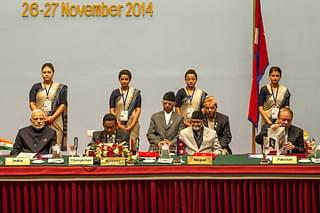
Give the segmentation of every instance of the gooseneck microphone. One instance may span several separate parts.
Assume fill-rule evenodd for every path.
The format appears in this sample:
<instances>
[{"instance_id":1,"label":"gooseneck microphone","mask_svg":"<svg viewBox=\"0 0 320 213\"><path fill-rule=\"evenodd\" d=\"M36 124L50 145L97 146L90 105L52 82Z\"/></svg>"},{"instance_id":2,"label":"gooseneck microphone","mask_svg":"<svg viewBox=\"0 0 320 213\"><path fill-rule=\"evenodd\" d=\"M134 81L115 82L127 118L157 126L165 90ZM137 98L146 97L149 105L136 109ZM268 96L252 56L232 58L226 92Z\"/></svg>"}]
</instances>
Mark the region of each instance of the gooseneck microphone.
<instances>
[{"instance_id":1,"label":"gooseneck microphone","mask_svg":"<svg viewBox=\"0 0 320 213\"><path fill-rule=\"evenodd\" d=\"M73 142L76 152L76 156L77 155L78 145L78 141L79 141L78 137L74 137Z\"/></svg>"}]
</instances>

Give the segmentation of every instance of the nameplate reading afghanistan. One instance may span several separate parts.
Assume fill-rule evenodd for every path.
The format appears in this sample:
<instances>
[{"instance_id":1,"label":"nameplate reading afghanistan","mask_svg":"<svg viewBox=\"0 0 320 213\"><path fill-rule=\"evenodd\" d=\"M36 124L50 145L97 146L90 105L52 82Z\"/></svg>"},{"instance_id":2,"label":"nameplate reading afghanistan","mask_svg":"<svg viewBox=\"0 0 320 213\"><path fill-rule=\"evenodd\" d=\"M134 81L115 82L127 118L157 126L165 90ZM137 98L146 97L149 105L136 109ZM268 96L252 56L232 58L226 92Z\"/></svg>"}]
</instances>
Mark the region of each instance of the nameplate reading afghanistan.
<instances>
[{"instance_id":1,"label":"nameplate reading afghanistan","mask_svg":"<svg viewBox=\"0 0 320 213\"><path fill-rule=\"evenodd\" d=\"M100 163L101 166L125 166L126 164L126 158L124 157L104 157L106 158L101 158Z\"/></svg>"},{"instance_id":2,"label":"nameplate reading afghanistan","mask_svg":"<svg viewBox=\"0 0 320 213\"><path fill-rule=\"evenodd\" d=\"M188 156L187 160L187 164L190 165L212 165L212 157L210 156Z\"/></svg>"},{"instance_id":3,"label":"nameplate reading afghanistan","mask_svg":"<svg viewBox=\"0 0 320 213\"><path fill-rule=\"evenodd\" d=\"M5 160L5 165L15 166L30 165L30 158L11 157L7 157Z\"/></svg>"}]
</instances>

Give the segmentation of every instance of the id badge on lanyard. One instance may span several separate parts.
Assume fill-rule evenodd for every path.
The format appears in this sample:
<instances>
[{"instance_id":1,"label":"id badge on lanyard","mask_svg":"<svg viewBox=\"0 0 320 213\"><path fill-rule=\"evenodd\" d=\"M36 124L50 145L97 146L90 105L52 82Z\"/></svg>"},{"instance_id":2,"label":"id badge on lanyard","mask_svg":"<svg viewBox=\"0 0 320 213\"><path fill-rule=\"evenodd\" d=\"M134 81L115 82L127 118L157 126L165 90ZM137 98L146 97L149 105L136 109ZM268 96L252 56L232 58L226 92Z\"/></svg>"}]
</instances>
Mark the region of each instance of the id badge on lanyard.
<instances>
[{"instance_id":1,"label":"id badge on lanyard","mask_svg":"<svg viewBox=\"0 0 320 213\"><path fill-rule=\"evenodd\" d=\"M47 89L44 85L44 87L46 94L46 100L44 101L43 110L46 112L51 112L52 110L52 102L53 101L49 100L48 96L49 97L50 90L52 85L52 83L51 83L48 89L47 91Z\"/></svg>"},{"instance_id":2,"label":"id badge on lanyard","mask_svg":"<svg viewBox=\"0 0 320 213\"><path fill-rule=\"evenodd\" d=\"M272 86L270 86L271 88L273 98L274 102L274 105L271 110L271 118L273 119L277 119L278 117L279 109L280 108L276 107L277 99L278 95L279 87L277 87L276 94L274 94Z\"/></svg>"},{"instance_id":3,"label":"id badge on lanyard","mask_svg":"<svg viewBox=\"0 0 320 213\"><path fill-rule=\"evenodd\" d=\"M121 111L120 116L120 121L122 121L127 122L128 120L128 111Z\"/></svg>"},{"instance_id":4,"label":"id badge on lanyard","mask_svg":"<svg viewBox=\"0 0 320 213\"><path fill-rule=\"evenodd\" d=\"M192 102L195 91L195 90L194 88L191 96L189 96L189 105L187 109L187 118L190 119L191 119L192 115L192 114L195 110L192 106Z\"/></svg>"},{"instance_id":5,"label":"id badge on lanyard","mask_svg":"<svg viewBox=\"0 0 320 213\"><path fill-rule=\"evenodd\" d=\"M273 107L271 111L271 118L273 119L277 119L278 118L279 108L275 107Z\"/></svg>"},{"instance_id":6,"label":"id badge on lanyard","mask_svg":"<svg viewBox=\"0 0 320 213\"><path fill-rule=\"evenodd\" d=\"M47 98L44 102L43 109L45 112L51 112L52 110L52 102L48 99Z\"/></svg>"},{"instance_id":7,"label":"id badge on lanyard","mask_svg":"<svg viewBox=\"0 0 320 213\"><path fill-rule=\"evenodd\" d=\"M123 102L123 108L125 108L121 111L120 116L120 121L125 122L129 121L128 120L128 110L125 109L127 99L129 91L130 90L128 90L125 97L124 96L124 95L121 90L121 95Z\"/></svg>"}]
</instances>

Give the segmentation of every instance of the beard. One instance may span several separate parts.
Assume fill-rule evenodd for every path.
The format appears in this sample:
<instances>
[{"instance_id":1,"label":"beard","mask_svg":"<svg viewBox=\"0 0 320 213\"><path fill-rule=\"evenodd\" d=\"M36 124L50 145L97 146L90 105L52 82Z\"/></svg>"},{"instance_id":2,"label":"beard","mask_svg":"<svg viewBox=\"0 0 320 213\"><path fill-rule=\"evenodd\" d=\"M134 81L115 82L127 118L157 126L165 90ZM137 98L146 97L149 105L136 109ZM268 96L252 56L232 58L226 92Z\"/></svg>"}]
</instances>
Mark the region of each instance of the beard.
<instances>
[{"instance_id":1,"label":"beard","mask_svg":"<svg viewBox=\"0 0 320 213\"><path fill-rule=\"evenodd\" d=\"M37 130L40 130L44 128L45 124L38 125L34 125L33 123L32 127Z\"/></svg>"},{"instance_id":2,"label":"beard","mask_svg":"<svg viewBox=\"0 0 320 213\"><path fill-rule=\"evenodd\" d=\"M198 127L194 126L192 127L193 131L199 132L201 129L201 127L196 126Z\"/></svg>"}]
</instances>

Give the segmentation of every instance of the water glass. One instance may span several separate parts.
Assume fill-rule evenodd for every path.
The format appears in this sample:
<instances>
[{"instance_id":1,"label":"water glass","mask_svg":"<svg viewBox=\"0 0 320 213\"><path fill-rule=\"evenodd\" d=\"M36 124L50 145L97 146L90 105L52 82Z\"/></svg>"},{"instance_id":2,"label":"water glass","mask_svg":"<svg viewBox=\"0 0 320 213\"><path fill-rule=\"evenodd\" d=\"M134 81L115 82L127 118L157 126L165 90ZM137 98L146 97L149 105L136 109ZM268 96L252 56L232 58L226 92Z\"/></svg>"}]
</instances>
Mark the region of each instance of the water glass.
<instances>
[{"instance_id":1,"label":"water glass","mask_svg":"<svg viewBox=\"0 0 320 213\"><path fill-rule=\"evenodd\" d=\"M76 155L76 146L74 145L70 145L69 150L69 155L73 157Z\"/></svg>"}]
</instances>

